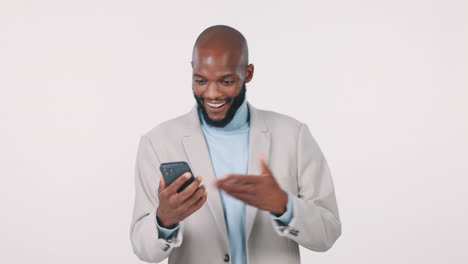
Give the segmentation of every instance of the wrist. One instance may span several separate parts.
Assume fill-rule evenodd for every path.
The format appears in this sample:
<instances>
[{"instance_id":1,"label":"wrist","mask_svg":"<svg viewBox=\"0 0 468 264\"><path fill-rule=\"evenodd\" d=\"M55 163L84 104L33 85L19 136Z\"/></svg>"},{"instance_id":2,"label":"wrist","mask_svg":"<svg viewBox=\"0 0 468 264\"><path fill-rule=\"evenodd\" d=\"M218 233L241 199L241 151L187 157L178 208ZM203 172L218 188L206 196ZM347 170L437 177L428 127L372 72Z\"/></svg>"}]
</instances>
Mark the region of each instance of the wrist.
<instances>
[{"instance_id":1,"label":"wrist","mask_svg":"<svg viewBox=\"0 0 468 264\"><path fill-rule=\"evenodd\" d=\"M159 225L160 226L167 229L171 229L175 228L177 223L172 223L165 220L161 218L158 214L157 212L156 219Z\"/></svg>"},{"instance_id":2,"label":"wrist","mask_svg":"<svg viewBox=\"0 0 468 264\"><path fill-rule=\"evenodd\" d=\"M277 208L270 212L278 216L282 215L286 211L288 199L288 195L285 191L281 191L281 193L279 197L277 205L278 205Z\"/></svg>"}]
</instances>

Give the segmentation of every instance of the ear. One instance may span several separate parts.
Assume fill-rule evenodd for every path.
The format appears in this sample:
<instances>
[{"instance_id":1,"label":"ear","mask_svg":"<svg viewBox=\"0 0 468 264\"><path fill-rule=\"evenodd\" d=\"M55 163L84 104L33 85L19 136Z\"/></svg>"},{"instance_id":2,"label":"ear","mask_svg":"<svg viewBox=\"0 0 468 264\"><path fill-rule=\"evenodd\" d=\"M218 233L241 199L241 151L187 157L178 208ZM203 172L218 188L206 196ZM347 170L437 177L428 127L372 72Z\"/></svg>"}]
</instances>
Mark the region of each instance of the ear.
<instances>
[{"instance_id":1,"label":"ear","mask_svg":"<svg viewBox=\"0 0 468 264\"><path fill-rule=\"evenodd\" d=\"M250 82L253 76L254 70L254 66L253 64L249 64L246 68L245 79L245 83L246 83Z\"/></svg>"}]
</instances>

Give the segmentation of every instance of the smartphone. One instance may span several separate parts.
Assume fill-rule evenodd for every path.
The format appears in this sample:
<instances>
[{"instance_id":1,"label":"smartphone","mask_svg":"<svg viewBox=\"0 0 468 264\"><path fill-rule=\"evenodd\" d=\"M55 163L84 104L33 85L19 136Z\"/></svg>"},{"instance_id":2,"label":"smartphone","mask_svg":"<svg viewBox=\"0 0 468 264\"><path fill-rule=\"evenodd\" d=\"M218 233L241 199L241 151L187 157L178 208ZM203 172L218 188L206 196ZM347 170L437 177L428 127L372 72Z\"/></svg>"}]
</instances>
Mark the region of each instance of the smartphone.
<instances>
[{"instance_id":1,"label":"smartphone","mask_svg":"<svg viewBox=\"0 0 468 264\"><path fill-rule=\"evenodd\" d=\"M188 179L177 191L177 193L179 193L187 187L194 179L194 177L190 168L188 164L184 161L179 161L177 162L173 162L161 163L160 168L160 170L162 174L167 185L168 186L180 176L186 172L190 172L192 177Z\"/></svg>"}]
</instances>

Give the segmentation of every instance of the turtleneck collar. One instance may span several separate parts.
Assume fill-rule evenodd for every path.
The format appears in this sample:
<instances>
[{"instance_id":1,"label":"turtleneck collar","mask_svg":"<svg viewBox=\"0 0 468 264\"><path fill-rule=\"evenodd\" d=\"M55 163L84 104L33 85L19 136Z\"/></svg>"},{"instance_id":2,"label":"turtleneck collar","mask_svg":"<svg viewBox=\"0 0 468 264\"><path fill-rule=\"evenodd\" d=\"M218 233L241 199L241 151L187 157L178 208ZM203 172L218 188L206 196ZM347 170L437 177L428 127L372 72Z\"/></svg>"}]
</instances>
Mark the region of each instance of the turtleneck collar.
<instances>
[{"instance_id":1,"label":"turtleneck collar","mask_svg":"<svg viewBox=\"0 0 468 264\"><path fill-rule=\"evenodd\" d=\"M246 128L248 128L249 124L249 112L247 104L247 100L245 97L243 102L237 110L232 120L224 127L215 127L208 125L204 119L202 114L201 114L200 110L198 110L198 114L201 121L203 127L210 130L222 132L223 131L231 131L240 130Z\"/></svg>"}]
</instances>

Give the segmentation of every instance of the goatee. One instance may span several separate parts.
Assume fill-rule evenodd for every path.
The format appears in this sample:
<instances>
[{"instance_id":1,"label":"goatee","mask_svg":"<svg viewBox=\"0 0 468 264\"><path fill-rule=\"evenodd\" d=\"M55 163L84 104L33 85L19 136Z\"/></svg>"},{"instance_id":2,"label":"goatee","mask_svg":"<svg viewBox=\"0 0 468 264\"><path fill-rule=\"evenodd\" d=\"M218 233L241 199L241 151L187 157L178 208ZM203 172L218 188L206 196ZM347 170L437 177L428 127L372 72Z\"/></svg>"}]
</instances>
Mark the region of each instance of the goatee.
<instances>
[{"instance_id":1,"label":"goatee","mask_svg":"<svg viewBox=\"0 0 468 264\"><path fill-rule=\"evenodd\" d=\"M245 98L246 90L246 85L244 82L238 95L231 97L226 98L226 103L232 102L231 106L228 109L224 118L220 120L214 120L209 117L204 107L203 108L203 103L205 99L201 96L199 97L194 94L194 97L197 103L197 107L199 111L201 111L203 117L206 123L211 126L216 127L220 127L220 128L224 127L234 118L235 114L238 109L242 104Z\"/></svg>"}]
</instances>

